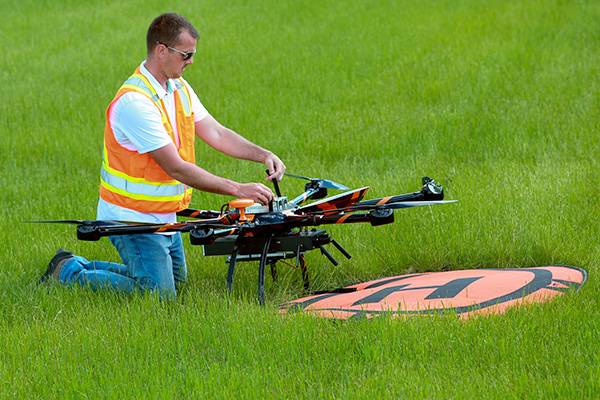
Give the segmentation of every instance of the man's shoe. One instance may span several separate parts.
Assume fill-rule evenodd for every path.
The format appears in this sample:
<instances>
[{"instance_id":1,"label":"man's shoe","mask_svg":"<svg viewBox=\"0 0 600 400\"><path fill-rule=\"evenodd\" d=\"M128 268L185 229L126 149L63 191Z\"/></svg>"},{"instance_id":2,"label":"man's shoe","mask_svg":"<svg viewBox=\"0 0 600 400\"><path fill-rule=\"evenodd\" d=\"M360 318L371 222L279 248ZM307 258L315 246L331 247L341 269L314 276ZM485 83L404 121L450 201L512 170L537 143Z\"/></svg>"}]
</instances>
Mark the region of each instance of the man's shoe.
<instances>
[{"instance_id":1,"label":"man's shoe","mask_svg":"<svg viewBox=\"0 0 600 400\"><path fill-rule=\"evenodd\" d=\"M73 253L66 250L62 249L58 249L56 253L50 261L46 271L39 280L39 284L40 283L46 282L48 279L53 278L57 279L61 269L67 260L73 257Z\"/></svg>"}]
</instances>

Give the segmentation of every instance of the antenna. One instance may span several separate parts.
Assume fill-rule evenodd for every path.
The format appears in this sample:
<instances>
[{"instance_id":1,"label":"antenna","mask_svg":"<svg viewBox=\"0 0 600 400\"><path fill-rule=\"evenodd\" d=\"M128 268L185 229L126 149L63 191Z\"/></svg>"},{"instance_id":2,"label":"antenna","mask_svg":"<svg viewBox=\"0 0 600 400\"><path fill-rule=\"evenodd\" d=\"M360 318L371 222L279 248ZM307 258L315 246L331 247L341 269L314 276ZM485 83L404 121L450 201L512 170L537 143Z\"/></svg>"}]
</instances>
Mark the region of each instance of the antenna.
<instances>
[{"instance_id":1,"label":"antenna","mask_svg":"<svg viewBox=\"0 0 600 400\"><path fill-rule=\"evenodd\" d=\"M281 197L281 194L278 183L277 178L273 178L272 180L271 178L272 184L273 182L274 187L277 197ZM270 173L270 172L267 168L266 172L268 176Z\"/></svg>"}]
</instances>

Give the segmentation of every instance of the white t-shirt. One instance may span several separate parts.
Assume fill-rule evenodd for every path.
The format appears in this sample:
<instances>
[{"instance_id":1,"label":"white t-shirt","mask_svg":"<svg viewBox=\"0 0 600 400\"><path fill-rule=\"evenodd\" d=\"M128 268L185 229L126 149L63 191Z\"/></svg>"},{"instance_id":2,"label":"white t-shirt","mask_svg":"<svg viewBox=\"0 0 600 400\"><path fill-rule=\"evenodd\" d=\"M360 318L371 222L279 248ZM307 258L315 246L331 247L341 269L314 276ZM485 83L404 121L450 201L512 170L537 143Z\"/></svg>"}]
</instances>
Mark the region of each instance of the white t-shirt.
<instances>
[{"instance_id":1,"label":"white t-shirt","mask_svg":"<svg viewBox=\"0 0 600 400\"><path fill-rule=\"evenodd\" d=\"M163 125L161 115L152 101L140 93L134 92L129 92L121 96L113 106L109 117L111 126L118 143L130 150L134 150L141 154L156 150L173 142ZM161 223L176 222L176 213L145 213L118 206L99 198L97 210L97 220L114 220ZM174 84L171 80L167 80L167 91L163 88L149 71L144 67L145 61L140 64L140 71L149 81L158 95L163 101L177 141L178 140L177 127L175 120ZM191 96L194 121L197 122L209 115L190 85L184 80Z\"/></svg>"}]
</instances>

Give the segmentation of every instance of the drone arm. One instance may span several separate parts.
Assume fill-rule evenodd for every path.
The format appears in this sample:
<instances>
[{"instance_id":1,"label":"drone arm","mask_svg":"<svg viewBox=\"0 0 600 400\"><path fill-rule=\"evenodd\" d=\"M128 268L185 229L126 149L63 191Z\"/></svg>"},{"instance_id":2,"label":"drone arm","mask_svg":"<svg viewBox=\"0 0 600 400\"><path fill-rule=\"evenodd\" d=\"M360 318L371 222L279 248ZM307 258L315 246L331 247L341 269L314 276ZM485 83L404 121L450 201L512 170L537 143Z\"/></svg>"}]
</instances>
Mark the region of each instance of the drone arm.
<instances>
[{"instance_id":1,"label":"drone arm","mask_svg":"<svg viewBox=\"0 0 600 400\"><path fill-rule=\"evenodd\" d=\"M98 241L101 237L110 236L136 234L145 234L159 232L164 232L183 231L183 229L172 227L169 229L165 229L165 224L157 225L146 225L134 226L122 225L112 226L90 225L83 224L77 227L77 237L79 240L90 241Z\"/></svg>"},{"instance_id":2,"label":"drone arm","mask_svg":"<svg viewBox=\"0 0 600 400\"><path fill-rule=\"evenodd\" d=\"M413 201L422 201L443 200L444 194L442 186L437 183L432 179L424 176L423 181L423 186L420 191L392 196L363 201L357 204L359 206L367 206L382 205L391 203Z\"/></svg>"},{"instance_id":3,"label":"drone arm","mask_svg":"<svg viewBox=\"0 0 600 400\"><path fill-rule=\"evenodd\" d=\"M218 218L221 214L220 212L212 210L201 210L189 208L177 212L177 216L184 217L194 218L199 219L209 219Z\"/></svg>"},{"instance_id":4,"label":"drone arm","mask_svg":"<svg viewBox=\"0 0 600 400\"><path fill-rule=\"evenodd\" d=\"M211 220L178 222L165 224L148 224L132 225L128 224L116 225L98 225L82 224L77 226L77 236L78 240L93 241L99 240L102 237L120 235L159 233L176 232L188 232L194 229L215 227L220 228L224 226L222 218L216 218Z\"/></svg>"},{"instance_id":5,"label":"drone arm","mask_svg":"<svg viewBox=\"0 0 600 400\"><path fill-rule=\"evenodd\" d=\"M402 201L408 201L423 200L423 194L420 192L414 192L412 193L402 194L394 196L390 196L373 199L364 201L357 203L358 206L370 206L381 205L393 202Z\"/></svg>"},{"instance_id":6,"label":"drone arm","mask_svg":"<svg viewBox=\"0 0 600 400\"><path fill-rule=\"evenodd\" d=\"M321 221L321 224L337 224L360 223L372 223L373 221L372 213L363 213L357 214L341 213L343 214L331 215L324 215ZM393 219L389 222L393 222Z\"/></svg>"},{"instance_id":7,"label":"drone arm","mask_svg":"<svg viewBox=\"0 0 600 400\"><path fill-rule=\"evenodd\" d=\"M291 203L289 204L293 204L297 206L303 203L304 202L321 189L317 187L308 190L298 196L289 202Z\"/></svg>"},{"instance_id":8,"label":"drone arm","mask_svg":"<svg viewBox=\"0 0 600 400\"><path fill-rule=\"evenodd\" d=\"M385 197L368 200L357 203L357 206L370 206L381 205L398 202L411 201L443 200L443 193L439 194L434 194L424 193L420 191L416 192Z\"/></svg>"},{"instance_id":9,"label":"drone arm","mask_svg":"<svg viewBox=\"0 0 600 400\"><path fill-rule=\"evenodd\" d=\"M393 210L389 209L374 209L367 213L338 212L334 214L319 214L296 216L287 216L287 221L292 225L300 227L301 226L316 226L328 224L366 223L367 222L374 226L392 223L394 220Z\"/></svg>"}]
</instances>

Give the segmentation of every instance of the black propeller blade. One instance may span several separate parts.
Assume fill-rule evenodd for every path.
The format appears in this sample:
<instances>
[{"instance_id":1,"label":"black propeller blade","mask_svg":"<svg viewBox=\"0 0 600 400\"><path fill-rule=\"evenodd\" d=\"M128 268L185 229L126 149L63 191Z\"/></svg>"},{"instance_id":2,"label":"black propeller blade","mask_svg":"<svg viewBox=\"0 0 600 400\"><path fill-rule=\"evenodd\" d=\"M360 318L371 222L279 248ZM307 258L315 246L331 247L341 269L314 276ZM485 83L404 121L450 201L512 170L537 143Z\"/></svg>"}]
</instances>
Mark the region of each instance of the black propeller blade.
<instances>
[{"instance_id":1,"label":"black propeller blade","mask_svg":"<svg viewBox=\"0 0 600 400\"><path fill-rule=\"evenodd\" d=\"M429 206L433 205L454 203L459 200L434 200L432 201L403 201L387 203L378 205L379 204L364 204L360 203L355 205L335 209L312 211L309 213L313 215L324 214L330 214L344 212L349 212L370 210L383 209L398 209L422 206Z\"/></svg>"},{"instance_id":2,"label":"black propeller blade","mask_svg":"<svg viewBox=\"0 0 600 400\"><path fill-rule=\"evenodd\" d=\"M391 209L398 209L415 207L422 206L428 206L440 204L444 204L453 203L457 202L457 200L435 200L431 201L413 201L397 202L385 204L376 208Z\"/></svg>"},{"instance_id":3,"label":"black propeller blade","mask_svg":"<svg viewBox=\"0 0 600 400\"><path fill-rule=\"evenodd\" d=\"M74 224L79 225L100 226L123 225L145 225L145 223L137 222L126 221L106 220L85 220L67 219L62 220L45 220L23 221L26 223L37 223L60 224Z\"/></svg>"}]
</instances>

